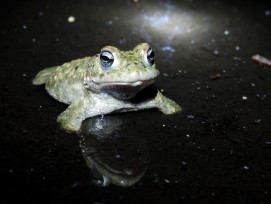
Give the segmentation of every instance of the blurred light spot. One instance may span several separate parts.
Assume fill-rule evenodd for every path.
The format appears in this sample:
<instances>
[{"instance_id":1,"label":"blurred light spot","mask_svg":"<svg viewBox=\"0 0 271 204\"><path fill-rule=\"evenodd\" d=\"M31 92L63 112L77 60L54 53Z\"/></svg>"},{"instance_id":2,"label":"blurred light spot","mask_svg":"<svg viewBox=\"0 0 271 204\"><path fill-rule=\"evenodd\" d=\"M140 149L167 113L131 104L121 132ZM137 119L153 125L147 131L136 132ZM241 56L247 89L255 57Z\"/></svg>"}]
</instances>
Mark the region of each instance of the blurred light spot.
<instances>
[{"instance_id":1,"label":"blurred light spot","mask_svg":"<svg viewBox=\"0 0 271 204\"><path fill-rule=\"evenodd\" d=\"M167 45L171 43L175 40L180 39L184 40L189 39L188 43L193 39L197 39L202 36L201 33L209 30L209 26L207 22L209 21L208 17L204 16L204 17L199 13L194 12L190 10L186 10L175 6L175 4L169 1L158 4L154 3L144 4L144 9L132 20L136 28L136 32L140 33L142 37L149 41L153 38L159 37L163 44L167 43ZM152 4L156 4L155 6Z\"/></svg>"},{"instance_id":2,"label":"blurred light spot","mask_svg":"<svg viewBox=\"0 0 271 204\"><path fill-rule=\"evenodd\" d=\"M73 16L69 16L67 20L70 24L71 23L75 22L75 17Z\"/></svg>"},{"instance_id":3,"label":"blurred light spot","mask_svg":"<svg viewBox=\"0 0 271 204\"><path fill-rule=\"evenodd\" d=\"M238 47L237 45L235 48L236 51L239 51L240 49L239 45Z\"/></svg>"},{"instance_id":4,"label":"blurred light spot","mask_svg":"<svg viewBox=\"0 0 271 204\"><path fill-rule=\"evenodd\" d=\"M266 10L265 12L265 16L271 16L271 10Z\"/></svg>"},{"instance_id":5,"label":"blurred light spot","mask_svg":"<svg viewBox=\"0 0 271 204\"><path fill-rule=\"evenodd\" d=\"M224 33L224 35L229 35L231 33L227 30L225 30Z\"/></svg>"},{"instance_id":6,"label":"blurred light spot","mask_svg":"<svg viewBox=\"0 0 271 204\"><path fill-rule=\"evenodd\" d=\"M175 49L173 47L169 46L165 46L161 47L161 50L164 51L171 52L171 53L175 52Z\"/></svg>"}]
</instances>

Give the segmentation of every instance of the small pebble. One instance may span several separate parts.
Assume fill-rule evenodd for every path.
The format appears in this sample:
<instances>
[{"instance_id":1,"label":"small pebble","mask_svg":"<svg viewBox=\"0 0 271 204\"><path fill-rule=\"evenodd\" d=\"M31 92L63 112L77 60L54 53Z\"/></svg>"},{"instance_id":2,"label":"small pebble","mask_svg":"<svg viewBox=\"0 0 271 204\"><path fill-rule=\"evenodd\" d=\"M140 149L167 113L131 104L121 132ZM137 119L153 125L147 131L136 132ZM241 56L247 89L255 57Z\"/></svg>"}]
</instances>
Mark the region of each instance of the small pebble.
<instances>
[{"instance_id":1,"label":"small pebble","mask_svg":"<svg viewBox=\"0 0 271 204\"><path fill-rule=\"evenodd\" d=\"M211 73L209 76L210 79L215 80L221 78L221 74L219 73Z\"/></svg>"},{"instance_id":2,"label":"small pebble","mask_svg":"<svg viewBox=\"0 0 271 204\"><path fill-rule=\"evenodd\" d=\"M73 16L69 16L71 17L68 17L67 21L70 23L76 22L75 21L75 17Z\"/></svg>"}]
</instances>

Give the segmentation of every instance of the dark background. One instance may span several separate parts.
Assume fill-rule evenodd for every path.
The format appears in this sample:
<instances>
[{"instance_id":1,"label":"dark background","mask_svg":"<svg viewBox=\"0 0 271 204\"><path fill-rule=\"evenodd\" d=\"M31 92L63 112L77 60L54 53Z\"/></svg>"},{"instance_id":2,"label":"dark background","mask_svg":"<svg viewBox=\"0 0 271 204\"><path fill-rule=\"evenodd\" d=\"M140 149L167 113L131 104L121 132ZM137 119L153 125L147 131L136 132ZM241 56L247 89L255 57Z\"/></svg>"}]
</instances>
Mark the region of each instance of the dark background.
<instances>
[{"instance_id":1,"label":"dark background","mask_svg":"<svg viewBox=\"0 0 271 204\"><path fill-rule=\"evenodd\" d=\"M214 1L210 0L156 1L133 0L115 1L98 0L92 1L15 1L0 2L1 25L0 40L1 53L0 70L1 99L0 110L1 129L0 149L1 203L12 203L16 200L43 203L216 203L271 203L271 128L270 124L271 84L271 67L256 64L251 59L251 55L258 54L271 58L271 10L270 1ZM92 185L90 171L86 165L81 153L78 136L61 131L55 119L67 107L50 97L42 87L36 87L31 84L31 80L39 70L75 59L96 54L104 45L113 45L125 50L131 49L141 42L149 42L156 52L156 64L161 73L155 85L182 106L183 113L168 117L155 110L148 110L124 115L129 124L125 128L127 136L133 134L146 138L150 157L149 168L141 180L132 187L123 188L112 185L103 188ZM75 16L75 22L71 23L67 20L69 16Z\"/></svg>"}]
</instances>

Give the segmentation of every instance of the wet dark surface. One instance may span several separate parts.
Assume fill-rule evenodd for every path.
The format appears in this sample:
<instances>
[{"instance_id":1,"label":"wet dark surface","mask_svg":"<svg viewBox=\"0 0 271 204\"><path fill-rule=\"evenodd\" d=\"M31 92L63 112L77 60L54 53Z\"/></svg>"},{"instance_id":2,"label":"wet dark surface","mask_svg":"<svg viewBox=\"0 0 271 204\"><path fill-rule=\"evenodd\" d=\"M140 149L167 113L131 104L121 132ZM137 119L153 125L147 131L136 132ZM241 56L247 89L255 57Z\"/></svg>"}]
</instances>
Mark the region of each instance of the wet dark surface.
<instances>
[{"instance_id":1,"label":"wet dark surface","mask_svg":"<svg viewBox=\"0 0 271 204\"><path fill-rule=\"evenodd\" d=\"M191 1L112 1L51 1L1 1L0 11L1 33L0 43L1 49L1 67L0 71L1 83L0 125L1 133L0 147L1 203L12 203L16 200L46 203L184 203L271 203L271 128L270 124L271 84L271 67L260 66L251 60L251 55L258 54L271 58L270 40L271 32L271 7L269 1ZM30 81L38 71L45 67L57 65L78 58L98 53L104 45L113 45L127 50L144 41L150 42L157 55L156 63L161 74L155 85L182 106L183 113L172 116L167 116L156 110L150 110L123 114L125 122L122 133L130 137L138 137L146 140L149 160L148 168L141 180L132 187L124 188L113 185L106 187L98 187L92 184L90 171L82 155L77 134L68 134L61 130L56 122L56 118L67 107L49 96L42 87L33 86ZM73 23L67 22L70 16L76 17ZM127 144L127 152L131 148Z\"/></svg>"}]
</instances>

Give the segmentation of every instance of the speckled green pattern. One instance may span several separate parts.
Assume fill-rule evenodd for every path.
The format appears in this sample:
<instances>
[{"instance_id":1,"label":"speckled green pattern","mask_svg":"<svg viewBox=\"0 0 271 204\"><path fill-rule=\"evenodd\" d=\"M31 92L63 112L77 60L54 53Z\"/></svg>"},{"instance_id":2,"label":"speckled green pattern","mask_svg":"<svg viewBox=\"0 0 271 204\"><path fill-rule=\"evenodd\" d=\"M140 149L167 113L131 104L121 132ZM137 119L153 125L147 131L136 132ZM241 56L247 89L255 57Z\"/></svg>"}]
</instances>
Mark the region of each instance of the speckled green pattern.
<instances>
[{"instance_id":1,"label":"speckled green pattern","mask_svg":"<svg viewBox=\"0 0 271 204\"><path fill-rule=\"evenodd\" d=\"M57 100L64 103L69 104L69 106L64 112L59 115L57 120L64 129L68 131L78 131L84 119L98 115L107 114L113 112L135 111L150 108L158 108L165 114L173 114L182 110L178 104L164 96L158 91L156 96L152 99L135 104L129 100L147 86L154 82L159 73L149 55L150 49L148 43L141 43L130 51L120 51L117 47L107 46L101 49L101 53L91 57L87 57L69 62L62 65L45 69L39 72L33 80L33 84L38 85L44 84L48 93ZM101 56L104 51L108 52L106 56ZM107 63L101 63L105 61Z\"/></svg>"}]
</instances>

